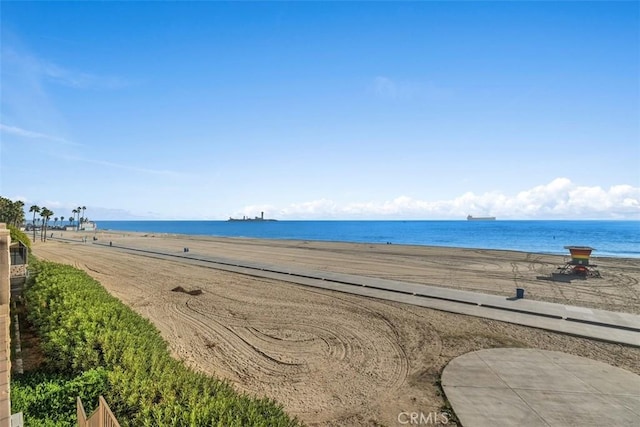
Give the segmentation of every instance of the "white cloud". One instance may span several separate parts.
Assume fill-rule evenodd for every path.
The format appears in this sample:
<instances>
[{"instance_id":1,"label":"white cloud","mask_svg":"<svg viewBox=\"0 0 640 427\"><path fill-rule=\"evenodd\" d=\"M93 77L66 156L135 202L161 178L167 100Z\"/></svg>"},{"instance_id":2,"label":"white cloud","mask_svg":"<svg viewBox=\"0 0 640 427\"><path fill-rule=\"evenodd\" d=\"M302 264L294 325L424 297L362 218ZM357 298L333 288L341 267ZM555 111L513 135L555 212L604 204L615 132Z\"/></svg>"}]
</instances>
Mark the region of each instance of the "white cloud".
<instances>
[{"instance_id":1,"label":"white cloud","mask_svg":"<svg viewBox=\"0 0 640 427\"><path fill-rule=\"evenodd\" d=\"M28 138L33 139L42 139L51 141L56 142L67 145L79 146L82 145L67 140L63 138L46 134L23 129L18 127L11 126L5 125L0 123L0 130L1 132L20 137Z\"/></svg>"},{"instance_id":2,"label":"white cloud","mask_svg":"<svg viewBox=\"0 0 640 427\"><path fill-rule=\"evenodd\" d=\"M55 155L58 157L66 160L77 161L112 168L126 170L134 172L156 175L162 175L176 178L190 176L190 174L170 170L162 169L153 169L117 163L106 161L66 155Z\"/></svg>"},{"instance_id":3,"label":"white cloud","mask_svg":"<svg viewBox=\"0 0 640 427\"><path fill-rule=\"evenodd\" d=\"M421 84L412 82L395 80L382 76L376 76L373 81L373 91L376 96L381 98L400 99L411 99L425 94L425 87Z\"/></svg>"},{"instance_id":4,"label":"white cloud","mask_svg":"<svg viewBox=\"0 0 640 427\"><path fill-rule=\"evenodd\" d=\"M469 192L449 200L431 201L414 199L406 196L401 196L392 200L382 201L355 202L342 205L328 199L297 203L281 208L270 206L266 208L249 207L244 210L250 215L254 215L256 211L277 212L277 217L283 219L328 219L332 218L347 219L461 219L469 215L494 215L501 219L640 219L640 188L627 185L617 185L609 188L578 186L566 178L557 178L547 184L524 190L514 195L508 195L497 192L491 192L480 194Z\"/></svg>"},{"instance_id":5,"label":"white cloud","mask_svg":"<svg viewBox=\"0 0 640 427\"><path fill-rule=\"evenodd\" d=\"M441 100L450 98L452 94L450 90L438 86L431 82L416 82L396 80L385 76L376 76L371 83L371 87L372 91L376 97L390 99L401 99L405 100L419 98L434 100Z\"/></svg>"},{"instance_id":6,"label":"white cloud","mask_svg":"<svg viewBox=\"0 0 640 427\"><path fill-rule=\"evenodd\" d=\"M3 60L6 61L3 65L16 67L32 79L39 80L45 79L51 82L57 83L62 85L79 89L119 89L127 86L130 84L119 77L94 74L70 69L38 57L25 51L20 51L14 47L3 46L2 52Z\"/></svg>"},{"instance_id":7,"label":"white cloud","mask_svg":"<svg viewBox=\"0 0 640 427\"><path fill-rule=\"evenodd\" d=\"M163 175L175 177L188 175L183 173L169 170L151 169L105 161L72 156L63 154L53 153L55 157L61 158L66 160L77 161L113 168L127 170L134 172L159 175ZM20 137L34 139L42 139L67 145L82 146L82 144L75 143L58 137L11 126L8 126L0 123L0 131L9 134Z\"/></svg>"},{"instance_id":8,"label":"white cloud","mask_svg":"<svg viewBox=\"0 0 640 427\"><path fill-rule=\"evenodd\" d=\"M44 61L38 63L41 73L50 80L66 86L81 89L118 89L128 86L127 82L120 78L112 76L103 76L67 69L55 64Z\"/></svg>"},{"instance_id":9,"label":"white cloud","mask_svg":"<svg viewBox=\"0 0 640 427\"><path fill-rule=\"evenodd\" d=\"M95 74L70 69L37 56L29 51L16 35L3 31L3 41L0 51L2 74L2 95L1 100L2 120L5 124L0 129L4 135L11 135L15 137L27 138L32 142L51 142L76 146L81 145L62 137L70 134L65 115L58 109L54 97L49 96L49 88L52 84L81 89L104 90L119 89L129 84L120 77Z\"/></svg>"},{"instance_id":10,"label":"white cloud","mask_svg":"<svg viewBox=\"0 0 640 427\"><path fill-rule=\"evenodd\" d=\"M31 200L25 197L20 196L8 197L12 200L22 200L25 204L25 214L27 221L33 217L33 213L27 211L33 203L41 207L46 207L54 212L54 217L65 217L65 224L72 215L72 211L79 206L85 206L83 203L76 201L61 202L57 200L46 199L38 200ZM123 209L118 209L106 208L90 205L86 205L87 209L85 212L85 216L90 219L113 220L141 220L158 219L159 215L149 212L142 214Z\"/></svg>"},{"instance_id":11,"label":"white cloud","mask_svg":"<svg viewBox=\"0 0 640 427\"><path fill-rule=\"evenodd\" d=\"M384 97L396 98L398 95L398 88L395 82L390 79L386 77L381 76L377 76L373 82L373 87L375 94L379 96Z\"/></svg>"},{"instance_id":12,"label":"white cloud","mask_svg":"<svg viewBox=\"0 0 640 427\"><path fill-rule=\"evenodd\" d=\"M405 220L454 219L463 220L469 214L476 216L492 215L502 219L624 219L640 220L640 188L629 185L618 185L605 189L598 186L579 186L564 178L558 178L548 183L510 195L494 192L479 194L468 192L452 199L431 201L402 196L389 200L342 203L326 198L280 206L269 204L247 205L230 215L236 218L259 216L262 211L266 218L289 220L374 219ZM103 208L95 206L89 206L87 217L102 219L190 219L182 215ZM34 203L48 207L58 214L62 212L69 212L79 203L70 201L62 202L52 199L31 201L25 197L11 197L25 201L26 207ZM182 212L192 211L186 205ZM160 212L160 207L154 206L154 210Z\"/></svg>"},{"instance_id":13,"label":"white cloud","mask_svg":"<svg viewBox=\"0 0 640 427\"><path fill-rule=\"evenodd\" d=\"M243 217L252 218L260 216L260 213L263 212L265 213L265 218L272 218L272 214L276 209L271 205L250 205L246 206L239 211L234 213L233 218L241 218Z\"/></svg>"}]
</instances>

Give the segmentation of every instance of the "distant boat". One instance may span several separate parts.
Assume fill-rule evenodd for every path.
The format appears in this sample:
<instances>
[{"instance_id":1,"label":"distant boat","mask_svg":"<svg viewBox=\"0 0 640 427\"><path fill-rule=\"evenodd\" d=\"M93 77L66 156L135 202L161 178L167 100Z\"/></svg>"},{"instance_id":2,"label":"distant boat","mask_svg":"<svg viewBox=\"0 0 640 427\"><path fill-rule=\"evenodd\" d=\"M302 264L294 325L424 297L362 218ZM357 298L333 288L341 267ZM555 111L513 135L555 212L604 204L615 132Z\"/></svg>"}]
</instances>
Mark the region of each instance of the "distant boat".
<instances>
[{"instance_id":1,"label":"distant boat","mask_svg":"<svg viewBox=\"0 0 640 427\"><path fill-rule=\"evenodd\" d=\"M467 218L467 220L472 221L492 221L496 220L496 217L473 217L472 215L468 215Z\"/></svg>"},{"instance_id":2,"label":"distant boat","mask_svg":"<svg viewBox=\"0 0 640 427\"><path fill-rule=\"evenodd\" d=\"M235 221L241 221L239 222L246 221L258 222L265 221L277 221L274 219L265 219L264 216L264 212L261 212L261 216L259 217L250 218L250 217L243 216L243 218L234 218L230 217L228 221L234 222Z\"/></svg>"}]
</instances>

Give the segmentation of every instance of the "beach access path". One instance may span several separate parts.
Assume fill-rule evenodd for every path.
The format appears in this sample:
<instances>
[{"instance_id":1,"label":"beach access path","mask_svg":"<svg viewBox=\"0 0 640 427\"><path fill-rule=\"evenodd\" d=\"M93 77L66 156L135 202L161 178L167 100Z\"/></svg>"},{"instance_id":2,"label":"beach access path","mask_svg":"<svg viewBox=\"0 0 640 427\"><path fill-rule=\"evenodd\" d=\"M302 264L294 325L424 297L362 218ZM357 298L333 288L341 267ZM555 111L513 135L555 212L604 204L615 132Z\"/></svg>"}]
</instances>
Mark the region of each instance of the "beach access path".
<instances>
[{"instance_id":1,"label":"beach access path","mask_svg":"<svg viewBox=\"0 0 640 427\"><path fill-rule=\"evenodd\" d=\"M442 378L443 388L459 419L465 427L519 426L538 427L560 426L564 427L601 426L640 426L640 376L619 368L586 358L560 352L531 349L501 348L480 350L462 355L452 360L443 371Z\"/></svg>"}]
</instances>

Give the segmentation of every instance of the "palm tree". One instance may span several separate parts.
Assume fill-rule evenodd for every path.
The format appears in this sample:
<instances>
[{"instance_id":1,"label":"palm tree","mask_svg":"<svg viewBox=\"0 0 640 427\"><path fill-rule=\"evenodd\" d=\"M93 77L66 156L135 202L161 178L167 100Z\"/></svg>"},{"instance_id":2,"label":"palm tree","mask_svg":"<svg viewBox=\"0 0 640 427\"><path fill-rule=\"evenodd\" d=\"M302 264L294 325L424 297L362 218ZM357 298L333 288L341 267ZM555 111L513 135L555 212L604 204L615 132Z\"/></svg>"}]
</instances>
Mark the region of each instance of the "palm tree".
<instances>
[{"instance_id":1,"label":"palm tree","mask_svg":"<svg viewBox=\"0 0 640 427\"><path fill-rule=\"evenodd\" d=\"M24 221L24 202L19 200L15 202L7 198L0 196L0 222L17 227L20 227Z\"/></svg>"},{"instance_id":2,"label":"palm tree","mask_svg":"<svg viewBox=\"0 0 640 427\"><path fill-rule=\"evenodd\" d=\"M60 217L61 227L64 227L63 223L65 218L66 217L62 216Z\"/></svg>"},{"instance_id":3,"label":"palm tree","mask_svg":"<svg viewBox=\"0 0 640 427\"><path fill-rule=\"evenodd\" d=\"M40 235L41 241L44 241L44 235L43 233L45 225L45 217L48 211L49 210L45 207L42 207L40 211L40 213L42 225L40 229Z\"/></svg>"},{"instance_id":4,"label":"palm tree","mask_svg":"<svg viewBox=\"0 0 640 427\"><path fill-rule=\"evenodd\" d=\"M24 202L19 200L17 201L12 203L12 217L13 225L17 228L21 226L24 221Z\"/></svg>"},{"instance_id":5,"label":"palm tree","mask_svg":"<svg viewBox=\"0 0 640 427\"><path fill-rule=\"evenodd\" d=\"M56 217L54 219L54 227L56 227L56 225L58 221L58 219L60 218Z\"/></svg>"},{"instance_id":6,"label":"palm tree","mask_svg":"<svg viewBox=\"0 0 640 427\"><path fill-rule=\"evenodd\" d=\"M74 219L73 217L69 217L68 219L70 223L71 226L73 226Z\"/></svg>"},{"instance_id":7,"label":"palm tree","mask_svg":"<svg viewBox=\"0 0 640 427\"><path fill-rule=\"evenodd\" d=\"M33 224L32 222L33 228L33 241L35 242L36 229L35 222L36 218L34 217L37 215L35 214L40 212L40 207L36 205L32 205L29 210L29 212L33 212Z\"/></svg>"},{"instance_id":8,"label":"palm tree","mask_svg":"<svg viewBox=\"0 0 640 427\"><path fill-rule=\"evenodd\" d=\"M43 208L44 214L44 241L46 242L47 237L46 235L47 231L47 227L48 223L50 217L54 215L54 212L46 208Z\"/></svg>"},{"instance_id":9,"label":"palm tree","mask_svg":"<svg viewBox=\"0 0 640 427\"><path fill-rule=\"evenodd\" d=\"M83 222L87 222L87 220L85 216L85 214L86 206L82 206L82 214Z\"/></svg>"},{"instance_id":10,"label":"palm tree","mask_svg":"<svg viewBox=\"0 0 640 427\"><path fill-rule=\"evenodd\" d=\"M80 229L81 222L80 219L80 215L82 208L83 207L79 206L76 209L77 215L78 213L78 218L77 231L81 230Z\"/></svg>"},{"instance_id":11,"label":"palm tree","mask_svg":"<svg viewBox=\"0 0 640 427\"><path fill-rule=\"evenodd\" d=\"M44 216L44 240L46 243L47 239L47 226L49 223L49 217L50 219L53 215L53 211L51 211L48 209L47 209Z\"/></svg>"},{"instance_id":12,"label":"palm tree","mask_svg":"<svg viewBox=\"0 0 640 427\"><path fill-rule=\"evenodd\" d=\"M76 213L77 215L78 211L77 209L73 209L72 211L73 217L73 221L71 222L75 221Z\"/></svg>"}]
</instances>

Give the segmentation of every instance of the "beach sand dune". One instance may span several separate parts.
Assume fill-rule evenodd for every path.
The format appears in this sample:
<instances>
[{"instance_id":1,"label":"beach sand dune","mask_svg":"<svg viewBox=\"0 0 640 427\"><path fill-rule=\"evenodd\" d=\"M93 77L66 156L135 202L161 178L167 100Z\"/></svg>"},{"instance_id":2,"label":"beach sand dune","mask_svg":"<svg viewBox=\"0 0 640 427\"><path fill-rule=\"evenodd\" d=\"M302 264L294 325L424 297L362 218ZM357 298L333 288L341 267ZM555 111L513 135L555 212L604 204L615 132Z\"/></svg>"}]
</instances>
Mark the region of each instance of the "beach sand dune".
<instances>
[{"instance_id":1,"label":"beach sand dune","mask_svg":"<svg viewBox=\"0 0 640 427\"><path fill-rule=\"evenodd\" d=\"M155 324L169 344L174 355L196 369L227 379L240 391L276 399L289 412L312 426L342 426L399 425L398 414L403 411L428 413L440 410L444 403L438 383L440 373L450 359L473 350L505 346L528 347L560 351L591 358L640 373L640 350L488 320L242 275L188 264L179 260L163 260L122 252L115 248L82 243L78 233L64 233L72 241L52 240L34 245L35 256L85 269L112 293ZM638 260L602 258L596 260L603 278L558 283L546 279L565 261L565 257L504 251L300 241L277 241L98 232L98 242L180 254L188 246L190 256L203 255L407 281L512 296L516 287L525 287L528 298L634 313L640 312L640 266ZM171 291L179 287L186 291L202 290L193 294Z\"/></svg>"}]
</instances>

